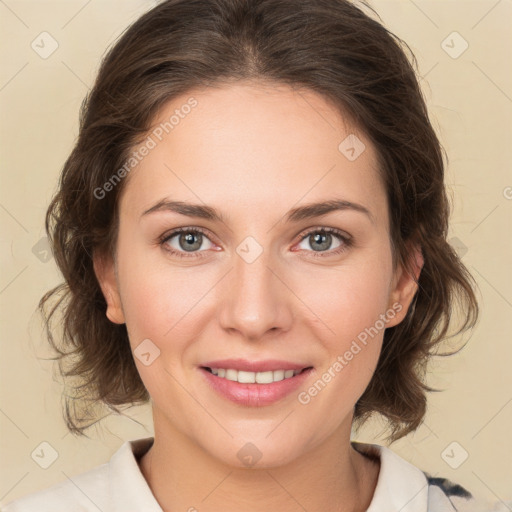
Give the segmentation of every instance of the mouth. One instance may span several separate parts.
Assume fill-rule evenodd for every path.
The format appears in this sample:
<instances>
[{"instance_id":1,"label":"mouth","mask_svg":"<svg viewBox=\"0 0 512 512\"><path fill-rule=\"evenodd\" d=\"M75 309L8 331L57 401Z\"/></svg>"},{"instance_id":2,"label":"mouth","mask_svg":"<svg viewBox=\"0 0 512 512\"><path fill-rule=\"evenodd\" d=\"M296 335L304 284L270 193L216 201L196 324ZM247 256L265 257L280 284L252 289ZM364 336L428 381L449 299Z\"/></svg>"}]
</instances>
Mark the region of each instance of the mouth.
<instances>
[{"instance_id":1,"label":"mouth","mask_svg":"<svg viewBox=\"0 0 512 512\"><path fill-rule=\"evenodd\" d=\"M289 397L301 387L305 386L315 371L313 366L304 366L291 363L271 361L252 363L245 362L237 364L231 359L231 367L228 360L221 362L216 362L208 366L199 366L198 368L209 388L217 394L238 406L249 407L261 407L275 404ZM235 365L244 366L245 370L231 368ZM249 371L248 367L253 369L263 371Z\"/></svg>"},{"instance_id":2,"label":"mouth","mask_svg":"<svg viewBox=\"0 0 512 512\"><path fill-rule=\"evenodd\" d=\"M209 388L217 394L239 406L258 407L274 404L292 395L297 389L306 385L315 372L314 366L308 365L306 357L302 362L296 362L283 359L256 359L249 357L245 358L232 358L204 361L197 367Z\"/></svg>"},{"instance_id":3,"label":"mouth","mask_svg":"<svg viewBox=\"0 0 512 512\"><path fill-rule=\"evenodd\" d=\"M221 368L202 366L202 369L222 379L240 383L241 384L270 384L292 378L314 368L311 366L305 367L301 369L281 369L261 371L249 371L239 370L232 368Z\"/></svg>"}]
</instances>

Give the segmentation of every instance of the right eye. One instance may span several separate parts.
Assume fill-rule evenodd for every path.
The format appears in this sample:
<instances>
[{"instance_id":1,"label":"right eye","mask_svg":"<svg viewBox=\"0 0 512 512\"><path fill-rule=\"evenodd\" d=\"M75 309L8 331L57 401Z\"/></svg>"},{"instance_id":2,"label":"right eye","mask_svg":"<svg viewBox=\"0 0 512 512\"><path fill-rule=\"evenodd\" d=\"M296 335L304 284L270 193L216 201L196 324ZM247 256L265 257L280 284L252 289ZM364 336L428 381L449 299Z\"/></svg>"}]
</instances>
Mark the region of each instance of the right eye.
<instances>
[{"instance_id":1,"label":"right eye","mask_svg":"<svg viewBox=\"0 0 512 512\"><path fill-rule=\"evenodd\" d=\"M160 245L168 252L179 257L202 257L202 255L193 255L193 253L204 252L204 250L200 250L206 240L211 244L213 244L206 235L205 231L199 228L178 228L166 234L160 239ZM212 247L206 247L207 249Z\"/></svg>"}]
</instances>

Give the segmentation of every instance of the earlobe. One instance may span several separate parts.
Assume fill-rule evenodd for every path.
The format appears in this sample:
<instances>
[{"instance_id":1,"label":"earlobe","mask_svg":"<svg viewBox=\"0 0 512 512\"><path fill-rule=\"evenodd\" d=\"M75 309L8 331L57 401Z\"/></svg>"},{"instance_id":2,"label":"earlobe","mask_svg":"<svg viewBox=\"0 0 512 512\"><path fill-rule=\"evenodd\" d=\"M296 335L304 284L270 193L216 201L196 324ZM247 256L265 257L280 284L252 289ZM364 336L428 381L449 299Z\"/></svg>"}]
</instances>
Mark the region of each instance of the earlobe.
<instances>
[{"instance_id":1,"label":"earlobe","mask_svg":"<svg viewBox=\"0 0 512 512\"><path fill-rule=\"evenodd\" d=\"M388 306L390 308L397 303L401 305L401 310L386 327L391 327L400 323L405 317L413 300L415 295L418 290L418 280L424 264L424 259L420 246L415 244L409 253L412 274L408 272L404 265L399 265L394 276L393 283L393 287L390 294L390 300Z\"/></svg>"},{"instance_id":2,"label":"earlobe","mask_svg":"<svg viewBox=\"0 0 512 512\"><path fill-rule=\"evenodd\" d=\"M124 314L122 308L113 258L109 255L100 254L95 252L93 256L93 260L94 270L107 305L106 315L109 320L114 323L119 324L125 323Z\"/></svg>"}]
</instances>

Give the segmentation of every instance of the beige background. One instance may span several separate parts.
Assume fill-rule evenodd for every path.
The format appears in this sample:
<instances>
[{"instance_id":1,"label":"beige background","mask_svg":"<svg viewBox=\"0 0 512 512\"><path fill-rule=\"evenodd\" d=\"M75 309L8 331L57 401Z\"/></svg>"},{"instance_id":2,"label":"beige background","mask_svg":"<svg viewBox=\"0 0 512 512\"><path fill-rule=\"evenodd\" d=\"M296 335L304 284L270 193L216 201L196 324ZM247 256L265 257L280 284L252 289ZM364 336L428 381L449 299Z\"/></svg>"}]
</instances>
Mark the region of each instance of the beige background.
<instances>
[{"instance_id":1,"label":"beige background","mask_svg":"<svg viewBox=\"0 0 512 512\"><path fill-rule=\"evenodd\" d=\"M427 419L417 432L391 446L397 453L422 469L459 483L476 494L496 500L512 500L512 325L511 230L512 196L511 151L512 83L510 62L512 5L510 0L448 1L376 0L372 2L387 27L406 41L416 54L431 115L450 160L446 178L454 204L451 228L464 261L479 283L482 317L466 348L458 355L436 361L428 383L446 391L430 395ZM68 433L61 416L61 386L52 369L52 362L37 358L48 354L35 308L41 295L60 280L53 259L44 262L43 218L58 179L59 172L77 134L79 106L94 77L102 54L124 28L156 2L137 0L91 0L41 1L1 0L0 5L0 30L2 41L0 76L1 132L1 168L0 215L2 248L0 265L1 337L0 448L0 505L32 491L39 490L107 461L124 440L153 435L149 405L128 410L130 418L110 417L88 432L91 439L76 439ZM44 30L58 42L58 49L44 60L30 46ZM30 455L45 441L57 451L58 457L48 469L41 468ZM384 444L380 435L383 425L376 420L353 439ZM465 42L451 33L456 30L470 46L457 58L452 58ZM457 469L453 467L466 450L469 456ZM441 456L447 447L450 458Z\"/></svg>"}]
</instances>

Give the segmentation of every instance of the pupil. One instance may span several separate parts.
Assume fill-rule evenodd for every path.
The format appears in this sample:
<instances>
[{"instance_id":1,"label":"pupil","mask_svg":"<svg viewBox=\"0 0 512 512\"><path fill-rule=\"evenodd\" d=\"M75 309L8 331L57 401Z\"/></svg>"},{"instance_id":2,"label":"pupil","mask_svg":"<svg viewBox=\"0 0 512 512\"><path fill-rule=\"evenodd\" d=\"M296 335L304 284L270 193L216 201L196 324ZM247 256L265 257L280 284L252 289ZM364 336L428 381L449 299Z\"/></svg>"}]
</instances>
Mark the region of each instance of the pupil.
<instances>
[{"instance_id":1,"label":"pupil","mask_svg":"<svg viewBox=\"0 0 512 512\"><path fill-rule=\"evenodd\" d=\"M323 233L318 233L313 235L313 237L314 243L319 243L322 247L319 249L325 249L329 248L331 235L328 233L321 232ZM323 238L324 242L322 243L321 241ZM312 246L314 249L314 245L313 243Z\"/></svg>"},{"instance_id":2,"label":"pupil","mask_svg":"<svg viewBox=\"0 0 512 512\"><path fill-rule=\"evenodd\" d=\"M201 240L200 239L201 233L195 234L188 233L180 236L180 244L181 248L187 251L194 250L200 248L201 244ZM183 240L186 244L181 244ZM195 241L197 238L199 241Z\"/></svg>"}]
</instances>

